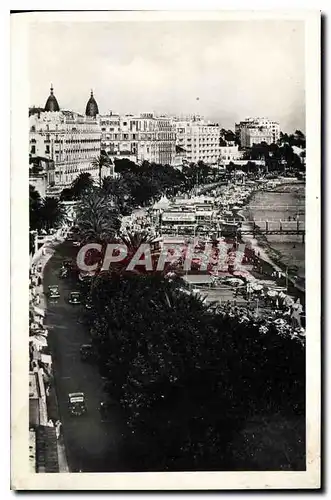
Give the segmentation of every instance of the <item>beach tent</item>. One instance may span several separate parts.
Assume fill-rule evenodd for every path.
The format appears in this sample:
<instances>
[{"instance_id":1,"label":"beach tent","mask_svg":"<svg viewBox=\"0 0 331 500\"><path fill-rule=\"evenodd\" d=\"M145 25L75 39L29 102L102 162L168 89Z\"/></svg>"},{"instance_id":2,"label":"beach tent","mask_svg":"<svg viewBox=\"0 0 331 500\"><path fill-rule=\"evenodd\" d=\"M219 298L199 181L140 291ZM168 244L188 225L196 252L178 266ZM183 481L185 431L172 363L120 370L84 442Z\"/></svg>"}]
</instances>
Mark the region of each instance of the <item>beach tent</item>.
<instances>
[{"instance_id":1,"label":"beach tent","mask_svg":"<svg viewBox=\"0 0 331 500\"><path fill-rule=\"evenodd\" d=\"M168 208L170 204L170 202L166 196L162 196L160 200L153 205L153 210L162 210Z\"/></svg>"}]
</instances>

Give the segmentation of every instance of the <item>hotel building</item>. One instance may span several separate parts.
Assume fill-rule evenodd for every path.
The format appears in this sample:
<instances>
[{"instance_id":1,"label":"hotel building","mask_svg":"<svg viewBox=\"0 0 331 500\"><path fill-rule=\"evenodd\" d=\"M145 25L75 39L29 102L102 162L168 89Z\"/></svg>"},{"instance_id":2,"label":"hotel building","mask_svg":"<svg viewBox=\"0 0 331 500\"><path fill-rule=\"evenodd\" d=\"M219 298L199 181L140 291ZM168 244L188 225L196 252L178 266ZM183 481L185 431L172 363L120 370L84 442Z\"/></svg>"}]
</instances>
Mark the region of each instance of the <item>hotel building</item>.
<instances>
[{"instance_id":1,"label":"hotel building","mask_svg":"<svg viewBox=\"0 0 331 500\"><path fill-rule=\"evenodd\" d=\"M253 144L257 144L262 142L266 142L268 144L274 143L278 141L280 137L280 126L278 122L271 120L267 118L248 118L238 123L235 124L235 132L238 139L240 143L241 147L252 147Z\"/></svg>"},{"instance_id":2,"label":"hotel building","mask_svg":"<svg viewBox=\"0 0 331 500\"><path fill-rule=\"evenodd\" d=\"M54 161L54 182L55 190L59 190L70 185L73 180L82 172L89 172L94 179L98 179L98 168L92 165L93 160L100 155L101 147L101 131L98 119L98 106L92 94L87 103L85 115L60 109L52 87L44 109L36 108L31 108L29 113L30 139L30 161L37 157Z\"/></svg>"},{"instance_id":3,"label":"hotel building","mask_svg":"<svg viewBox=\"0 0 331 500\"><path fill-rule=\"evenodd\" d=\"M175 161L176 150L175 129L170 119L166 117L157 117L152 113L146 113L138 116L130 115L111 114L99 116L102 137L101 144L101 149L106 151L108 155L114 158L127 158L141 164L144 160L165 165L173 165Z\"/></svg>"},{"instance_id":4,"label":"hotel building","mask_svg":"<svg viewBox=\"0 0 331 500\"><path fill-rule=\"evenodd\" d=\"M184 121L180 120L174 122L176 129L176 145L186 150L186 159L188 163L195 163L202 161L207 164L213 164L218 162L220 154L220 128L218 124L214 124L207 122L200 118L196 120Z\"/></svg>"}]
</instances>

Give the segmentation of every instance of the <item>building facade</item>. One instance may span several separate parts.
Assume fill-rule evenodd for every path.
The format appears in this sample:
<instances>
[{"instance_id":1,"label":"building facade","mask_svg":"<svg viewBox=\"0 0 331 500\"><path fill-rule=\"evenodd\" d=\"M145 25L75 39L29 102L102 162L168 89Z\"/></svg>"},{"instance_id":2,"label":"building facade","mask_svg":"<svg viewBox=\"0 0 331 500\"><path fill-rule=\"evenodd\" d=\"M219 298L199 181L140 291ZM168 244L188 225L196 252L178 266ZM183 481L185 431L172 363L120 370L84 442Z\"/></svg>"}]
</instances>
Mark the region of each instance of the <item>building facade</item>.
<instances>
[{"instance_id":1,"label":"building facade","mask_svg":"<svg viewBox=\"0 0 331 500\"><path fill-rule=\"evenodd\" d=\"M280 126L278 122L271 120L267 118L248 118L238 123L235 124L235 132L238 139L242 147L250 147L254 144L265 142L268 144L275 143L279 140L280 136Z\"/></svg>"},{"instance_id":2,"label":"building facade","mask_svg":"<svg viewBox=\"0 0 331 500\"><path fill-rule=\"evenodd\" d=\"M230 163L231 162L236 161L241 159L243 155L243 151L239 151L239 147L236 145L227 145L225 146L220 146L220 156L219 158L221 163L226 164Z\"/></svg>"},{"instance_id":3,"label":"building facade","mask_svg":"<svg viewBox=\"0 0 331 500\"><path fill-rule=\"evenodd\" d=\"M207 164L213 164L218 162L220 154L220 147L219 143L220 131L220 127L216 124L209 123L203 120L193 120L189 121L175 121L176 129L176 145L186 150L186 159L188 163L195 163L202 161Z\"/></svg>"},{"instance_id":4,"label":"building facade","mask_svg":"<svg viewBox=\"0 0 331 500\"><path fill-rule=\"evenodd\" d=\"M101 154L101 130L97 116L98 108L92 93L87 105L85 115L65 110L61 110L51 88L51 92L43 111L32 112L29 117L30 135L30 159L37 157L43 157L54 162L54 188L59 189L69 186L80 173L87 172L91 174L93 178L98 179L98 168L92 165L93 160Z\"/></svg>"},{"instance_id":5,"label":"building facade","mask_svg":"<svg viewBox=\"0 0 331 500\"><path fill-rule=\"evenodd\" d=\"M102 136L101 145L101 149L106 151L109 156L117 158L128 158L139 163L146 161L167 165L173 165L175 161L176 151L176 144L175 129L169 117L156 117L151 112L137 116L112 114L99 116L99 120Z\"/></svg>"}]
</instances>

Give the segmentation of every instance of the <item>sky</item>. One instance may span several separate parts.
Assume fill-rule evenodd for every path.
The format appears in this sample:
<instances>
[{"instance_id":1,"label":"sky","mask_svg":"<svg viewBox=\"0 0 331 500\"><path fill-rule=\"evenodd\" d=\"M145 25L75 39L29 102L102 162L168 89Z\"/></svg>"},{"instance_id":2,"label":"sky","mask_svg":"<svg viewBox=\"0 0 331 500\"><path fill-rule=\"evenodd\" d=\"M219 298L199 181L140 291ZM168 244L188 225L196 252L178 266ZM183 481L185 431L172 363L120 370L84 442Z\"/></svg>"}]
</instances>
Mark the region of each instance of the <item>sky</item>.
<instances>
[{"instance_id":1,"label":"sky","mask_svg":"<svg viewBox=\"0 0 331 500\"><path fill-rule=\"evenodd\" d=\"M29 60L30 104L44 106L52 83L60 108L83 112L92 88L101 115L109 112L132 113L150 112L174 114L198 113L226 128L234 129L234 123L250 116L263 116L279 121L283 132L292 132L297 129L305 130L305 94L304 23L299 21L281 20L249 21L99 22L41 22L31 24L29 34Z\"/></svg>"}]
</instances>

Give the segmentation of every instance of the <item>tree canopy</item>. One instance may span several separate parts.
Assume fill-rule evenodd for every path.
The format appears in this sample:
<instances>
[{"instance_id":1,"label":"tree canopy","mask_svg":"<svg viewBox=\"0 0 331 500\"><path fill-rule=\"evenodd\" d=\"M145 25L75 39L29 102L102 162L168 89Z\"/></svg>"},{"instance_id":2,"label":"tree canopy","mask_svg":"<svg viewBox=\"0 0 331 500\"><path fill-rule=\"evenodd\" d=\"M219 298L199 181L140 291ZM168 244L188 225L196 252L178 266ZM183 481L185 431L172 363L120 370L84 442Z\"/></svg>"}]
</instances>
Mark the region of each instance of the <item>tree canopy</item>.
<instances>
[{"instance_id":1,"label":"tree canopy","mask_svg":"<svg viewBox=\"0 0 331 500\"><path fill-rule=\"evenodd\" d=\"M133 437L131 441L134 452L149 470L199 470L205 469L226 470L235 467L234 455L240 451L234 443L251 418L269 419L276 415L287 422L296 417L304 417L305 352L301 344L280 336L276 330L270 329L267 334L260 327L264 320L242 324L235 319L211 312L201 299L182 291L182 284L156 275L115 274L102 274L94 279L88 293L92 303L88 321L91 326L92 341L96 349L101 373L106 380L110 398L118 400L123 410Z\"/></svg>"}]
</instances>

